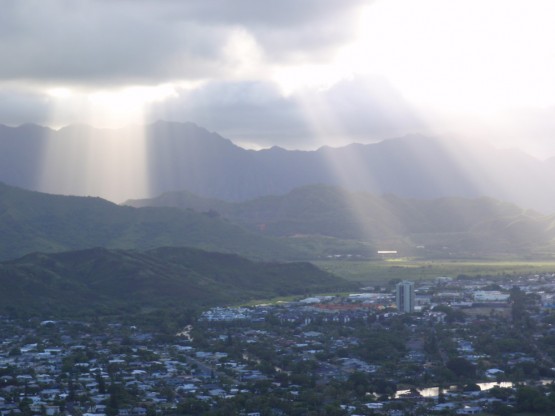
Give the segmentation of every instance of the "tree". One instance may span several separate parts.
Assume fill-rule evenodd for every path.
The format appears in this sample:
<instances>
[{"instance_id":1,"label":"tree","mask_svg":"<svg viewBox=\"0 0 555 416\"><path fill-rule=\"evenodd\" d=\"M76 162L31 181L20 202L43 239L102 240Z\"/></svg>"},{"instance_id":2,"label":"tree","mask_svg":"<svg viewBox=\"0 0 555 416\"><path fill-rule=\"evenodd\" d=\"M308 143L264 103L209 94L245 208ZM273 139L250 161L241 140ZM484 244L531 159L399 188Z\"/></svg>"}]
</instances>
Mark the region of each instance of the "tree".
<instances>
[{"instance_id":1,"label":"tree","mask_svg":"<svg viewBox=\"0 0 555 416\"><path fill-rule=\"evenodd\" d=\"M98 386L98 392L101 394L105 394L106 392L106 387L105 382L101 374L100 370L99 369L96 373L96 379Z\"/></svg>"},{"instance_id":2,"label":"tree","mask_svg":"<svg viewBox=\"0 0 555 416\"><path fill-rule=\"evenodd\" d=\"M179 414L186 415L199 415L209 410L210 406L207 403L195 398L188 398L180 403L177 410Z\"/></svg>"},{"instance_id":3,"label":"tree","mask_svg":"<svg viewBox=\"0 0 555 416\"><path fill-rule=\"evenodd\" d=\"M21 355L21 352L19 348L13 347L9 352L9 356L11 357Z\"/></svg>"},{"instance_id":4,"label":"tree","mask_svg":"<svg viewBox=\"0 0 555 416\"><path fill-rule=\"evenodd\" d=\"M511 314L513 322L516 323L524 321L526 317L526 296L524 292L517 286L513 286L510 290L510 300L512 304Z\"/></svg>"},{"instance_id":5,"label":"tree","mask_svg":"<svg viewBox=\"0 0 555 416\"><path fill-rule=\"evenodd\" d=\"M450 359L446 364L446 367L459 377L470 378L474 377L476 374L475 366L471 362L464 358L460 357Z\"/></svg>"},{"instance_id":6,"label":"tree","mask_svg":"<svg viewBox=\"0 0 555 416\"><path fill-rule=\"evenodd\" d=\"M515 410L514 408L503 403L499 402L492 402L488 409L488 411L496 415L501 416L510 416L514 414Z\"/></svg>"},{"instance_id":7,"label":"tree","mask_svg":"<svg viewBox=\"0 0 555 416\"><path fill-rule=\"evenodd\" d=\"M463 388L463 391L468 392L482 391L479 385L475 383L468 383L470 384L466 384Z\"/></svg>"},{"instance_id":8,"label":"tree","mask_svg":"<svg viewBox=\"0 0 555 416\"><path fill-rule=\"evenodd\" d=\"M518 410L524 412L544 413L552 410L552 406L549 400L541 390L537 388L529 386L521 386L517 389L516 400L516 405Z\"/></svg>"}]
</instances>

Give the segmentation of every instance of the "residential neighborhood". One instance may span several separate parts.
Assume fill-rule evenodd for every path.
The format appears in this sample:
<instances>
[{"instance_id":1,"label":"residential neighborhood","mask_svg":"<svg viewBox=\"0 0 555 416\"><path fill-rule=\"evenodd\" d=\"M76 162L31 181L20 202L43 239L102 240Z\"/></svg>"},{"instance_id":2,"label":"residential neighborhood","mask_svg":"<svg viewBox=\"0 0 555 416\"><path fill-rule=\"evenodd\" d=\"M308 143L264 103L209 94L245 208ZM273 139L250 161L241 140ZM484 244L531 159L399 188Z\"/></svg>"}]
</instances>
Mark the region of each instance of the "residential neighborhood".
<instances>
[{"instance_id":1,"label":"residential neighborhood","mask_svg":"<svg viewBox=\"0 0 555 416\"><path fill-rule=\"evenodd\" d=\"M65 415L152 416L158 414L210 415L229 414L254 415L339 415L512 414L518 411L546 412L554 408L555 346L555 275L549 274L519 276L447 277L400 283L414 291L414 306L411 312L400 312L396 305L395 280L386 287L366 287L358 293L313 295L288 301L237 307L221 307L200 311L194 320L172 335L158 328L142 324L139 318L119 317L65 320L5 317L0 320L0 415Z\"/></svg>"}]
</instances>

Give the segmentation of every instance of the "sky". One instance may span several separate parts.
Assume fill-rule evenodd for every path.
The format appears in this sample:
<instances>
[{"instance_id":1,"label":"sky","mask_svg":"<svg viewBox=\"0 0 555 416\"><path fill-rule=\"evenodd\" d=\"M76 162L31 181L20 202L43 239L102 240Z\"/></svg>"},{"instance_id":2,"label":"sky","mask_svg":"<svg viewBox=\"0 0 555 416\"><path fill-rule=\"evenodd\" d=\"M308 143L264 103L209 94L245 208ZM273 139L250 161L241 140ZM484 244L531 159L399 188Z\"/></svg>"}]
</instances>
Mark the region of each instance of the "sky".
<instances>
[{"instance_id":1,"label":"sky","mask_svg":"<svg viewBox=\"0 0 555 416\"><path fill-rule=\"evenodd\" d=\"M105 129L149 123L159 120L192 121L243 146L258 149L276 145L291 149L312 149L324 145L338 146L353 142L369 143L406 134L421 133L468 141L487 141L501 148L518 148L542 159L555 155L555 26L555 2L548 0L289 0L274 1L243 0L0 0L0 123L13 126L31 122L56 128L80 122Z\"/></svg>"}]
</instances>

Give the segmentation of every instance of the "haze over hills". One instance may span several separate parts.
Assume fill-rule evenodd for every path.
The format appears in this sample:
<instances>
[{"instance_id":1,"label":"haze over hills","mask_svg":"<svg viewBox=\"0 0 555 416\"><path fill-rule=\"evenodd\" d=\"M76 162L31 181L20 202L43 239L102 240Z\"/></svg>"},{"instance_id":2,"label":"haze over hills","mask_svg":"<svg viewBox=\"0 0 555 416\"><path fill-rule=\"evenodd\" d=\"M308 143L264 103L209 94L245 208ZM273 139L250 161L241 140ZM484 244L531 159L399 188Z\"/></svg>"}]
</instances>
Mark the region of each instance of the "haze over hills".
<instances>
[{"instance_id":1,"label":"haze over hills","mask_svg":"<svg viewBox=\"0 0 555 416\"><path fill-rule=\"evenodd\" d=\"M97 247L144 250L165 246L185 246L238 254L251 258L285 260L314 259L337 253L350 253L373 257L377 250L390 249L399 250L402 254L429 257L493 256L497 255L549 257L555 236L555 218L489 198L470 199L448 198L433 200L404 199L391 195L381 197L324 185L314 185L297 189L283 196L271 196L235 203L199 197L187 192L168 193L152 200L128 201L143 208L120 206L99 198L51 195L0 185L0 251L3 259L15 258L33 252L56 252Z\"/></svg>"},{"instance_id":2,"label":"haze over hills","mask_svg":"<svg viewBox=\"0 0 555 416\"><path fill-rule=\"evenodd\" d=\"M299 258L298 253L275 239L265 237L210 215L173 208L151 208L139 209L121 206L99 198L51 195L11 187L0 183L0 259L15 258L34 251L55 252L97 247L136 249L146 249L164 246L187 246L240 254L255 258L273 259L278 258Z\"/></svg>"},{"instance_id":3,"label":"haze over hills","mask_svg":"<svg viewBox=\"0 0 555 416\"><path fill-rule=\"evenodd\" d=\"M153 206L170 206L216 213L233 222L258 230L267 235L302 238L321 236L368 242L373 252L380 249L397 249L404 253L436 255L445 250L455 255L536 254L552 244L555 237L554 217L521 208L513 204L485 197L476 199L456 198L444 198L432 200L405 199L392 195L380 197L365 192L352 192L336 187L321 185L314 185L296 189L283 196L269 196L243 202L232 202L203 198L185 191L167 193L153 199L128 201L127 204L138 207Z\"/></svg>"},{"instance_id":4,"label":"haze over hills","mask_svg":"<svg viewBox=\"0 0 555 416\"><path fill-rule=\"evenodd\" d=\"M164 247L143 252L120 250L110 250L99 248L53 254L35 253L19 259L0 263L0 302L2 310L37 311L61 314L80 312L93 313L112 312L121 308L128 310L158 307L188 307L211 306L249 300L296 294L303 294L355 289L355 285L327 273L308 263L266 263L254 262L235 255L209 252L188 248Z\"/></svg>"},{"instance_id":5,"label":"haze over hills","mask_svg":"<svg viewBox=\"0 0 555 416\"><path fill-rule=\"evenodd\" d=\"M555 211L555 192L551 191L555 168L553 160L541 161L516 150L497 150L485 144L473 147L458 145L453 141L417 136L409 136L366 145L354 144L339 148L324 147L314 151L291 151L275 147L261 151L246 150L216 134L190 123L158 122L150 125L117 130L101 130L85 126L71 126L57 131L29 124L16 128L0 126L0 180L15 186L52 193L79 195L97 195L119 202L129 198L153 197L167 191L186 190L202 196L232 201L243 201L261 196L284 194L298 187L311 184L325 184L341 186L347 189L421 199L453 196L464 197L489 196L547 213Z\"/></svg>"}]
</instances>

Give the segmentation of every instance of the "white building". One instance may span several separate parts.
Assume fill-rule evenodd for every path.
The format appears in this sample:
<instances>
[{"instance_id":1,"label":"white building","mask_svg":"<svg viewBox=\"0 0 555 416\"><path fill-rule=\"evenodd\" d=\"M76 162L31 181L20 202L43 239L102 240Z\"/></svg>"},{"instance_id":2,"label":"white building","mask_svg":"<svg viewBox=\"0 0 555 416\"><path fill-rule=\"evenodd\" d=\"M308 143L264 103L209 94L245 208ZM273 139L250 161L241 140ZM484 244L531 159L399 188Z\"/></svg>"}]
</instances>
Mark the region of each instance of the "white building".
<instances>
[{"instance_id":1,"label":"white building","mask_svg":"<svg viewBox=\"0 0 555 416\"><path fill-rule=\"evenodd\" d=\"M497 291L475 291L474 294L474 302L507 302L510 296L508 293L504 293Z\"/></svg>"},{"instance_id":2,"label":"white building","mask_svg":"<svg viewBox=\"0 0 555 416\"><path fill-rule=\"evenodd\" d=\"M396 302L398 310L401 312L409 313L414 311L415 301L414 287L414 283L409 281L403 281L398 283L396 287Z\"/></svg>"}]
</instances>

